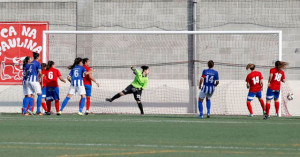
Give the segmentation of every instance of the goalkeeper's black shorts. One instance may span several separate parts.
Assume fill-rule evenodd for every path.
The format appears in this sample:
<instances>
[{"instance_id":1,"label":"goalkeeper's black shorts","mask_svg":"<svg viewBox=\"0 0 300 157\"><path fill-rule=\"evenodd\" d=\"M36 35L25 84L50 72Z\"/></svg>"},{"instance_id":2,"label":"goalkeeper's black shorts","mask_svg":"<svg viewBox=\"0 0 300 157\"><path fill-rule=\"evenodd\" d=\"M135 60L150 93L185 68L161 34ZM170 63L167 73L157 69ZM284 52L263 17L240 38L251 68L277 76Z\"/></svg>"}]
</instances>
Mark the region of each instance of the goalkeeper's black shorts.
<instances>
[{"instance_id":1,"label":"goalkeeper's black shorts","mask_svg":"<svg viewBox=\"0 0 300 157\"><path fill-rule=\"evenodd\" d=\"M125 95L133 93L135 101L136 100L137 101L141 101L142 90L134 87L134 86L130 84L129 86L128 86L122 91Z\"/></svg>"}]
</instances>

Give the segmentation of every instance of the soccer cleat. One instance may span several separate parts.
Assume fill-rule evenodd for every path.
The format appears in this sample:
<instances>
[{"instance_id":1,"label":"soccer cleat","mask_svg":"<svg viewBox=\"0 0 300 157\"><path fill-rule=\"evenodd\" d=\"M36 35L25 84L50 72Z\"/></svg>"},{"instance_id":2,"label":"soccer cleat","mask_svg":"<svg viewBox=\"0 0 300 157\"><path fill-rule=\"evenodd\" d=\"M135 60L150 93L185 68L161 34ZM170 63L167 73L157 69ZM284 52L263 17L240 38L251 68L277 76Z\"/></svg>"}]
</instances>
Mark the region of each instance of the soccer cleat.
<instances>
[{"instance_id":1,"label":"soccer cleat","mask_svg":"<svg viewBox=\"0 0 300 157\"><path fill-rule=\"evenodd\" d=\"M78 112L77 114L81 116L83 116L82 112Z\"/></svg>"},{"instance_id":2,"label":"soccer cleat","mask_svg":"<svg viewBox=\"0 0 300 157\"><path fill-rule=\"evenodd\" d=\"M58 114L57 115L59 116L63 113L60 111L56 113Z\"/></svg>"},{"instance_id":3,"label":"soccer cleat","mask_svg":"<svg viewBox=\"0 0 300 157\"><path fill-rule=\"evenodd\" d=\"M279 114L275 113L275 117L279 117Z\"/></svg>"},{"instance_id":4,"label":"soccer cleat","mask_svg":"<svg viewBox=\"0 0 300 157\"><path fill-rule=\"evenodd\" d=\"M21 115L25 116L30 116L30 114L28 113L24 114Z\"/></svg>"},{"instance_id":5,"label":"soccer cleat","mask_svg":"<svg viewBox=\"0 0 300 157\"><path fill-rule=\"evenodd\" d=\"M109 102L111 102L113 101L109 98L104 99Z\"/></svg>"},{"instance_id":6,"label":"soccer cleat","mask_svg":"<svg viewBox=\"0 0 300 157\"><path fill-rule=\"evenodd\" d=\"M36 115L43 116L43 113L39 112L37 112Z\"/></svg>"},{"instance_id":7,"label":"soccer cleat","mask_svg":"<svg viewBox=\"0 0 300 157\"><path fill-rule=\"evenodd\" d=\"M262 119L266 120L270 117L267 115Z\"/></svg>"},{"instance_id":8,"label":"soccer cleat","mask_svg":"<svg viewBox=\"0 0 300 157\"><path fill-rule=\"evenodd\" d=\"M32 115L34 115L34 113L29 110L28 109L27 114Z\"/></svg>"},{"instance_id":9,"label":"soccer cleat","mask_svg":"<svg viewBox=\"0 0 300 157\"><path fill-rule=\"evenodd\" d=\"M88 109L85 113L85 115L88 115L89 113Z\"/></svg>"},{"instance_id":10,"label":"soccer cleat","mask_svg":"<svg viewBox=\"0 0 300 157\"><path fill-rule=\"evenodd\" d=\"M207 114L207 118L210 118L210 114Z\"/></svg>"},{"instance_id":11,"label":"soccer cleat","mask_svg":"<svg viewBox=\"0 0 300 157\"><path fill-rule=\"evenodd\" d=\"M198 116L198 119L203 119L203 116Z\"/></svg>"},{"instance_id":12,"label":"soccer cleat","mask_svg":"<svg viewBox=\"0 0 300 157\"><path fill-rule=\"evenodd\" d=\"M248 117L253 117L253 114L249 114Z\"/></svg>"},{"instance_id":13,"label":"soccer cleat","mask_svg":"<svg viewBox=\"0 0 300 157\"><path fill-rule=\"evenodd\" d=\"M51 115L51 112L45 112L46 115Z\"/></svg>"}]
</instances>

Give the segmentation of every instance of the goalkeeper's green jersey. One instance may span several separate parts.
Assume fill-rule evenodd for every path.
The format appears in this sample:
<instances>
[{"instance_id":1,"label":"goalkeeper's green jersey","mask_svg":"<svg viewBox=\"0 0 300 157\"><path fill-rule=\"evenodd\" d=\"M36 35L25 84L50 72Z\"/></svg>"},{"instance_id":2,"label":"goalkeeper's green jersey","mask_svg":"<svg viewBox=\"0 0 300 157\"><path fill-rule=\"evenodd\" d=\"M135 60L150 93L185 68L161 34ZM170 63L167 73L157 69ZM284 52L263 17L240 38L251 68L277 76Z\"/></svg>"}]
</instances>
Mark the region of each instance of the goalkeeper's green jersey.
<instances>
[{"instance_id":1,"label":"goalkeeper's green jersey","mask_svg":"<svg viewBox=\"0 0 300 157\"><path fill-rule=\"evenodd\" d=\"M134 80L131 84L132 85L136 88L143 88L141 89L145 90L148 84L148 76L145 76L145 78L142 74L142 71L138 70L136 70L136 76Z\"/></svg>"}]
</instances>

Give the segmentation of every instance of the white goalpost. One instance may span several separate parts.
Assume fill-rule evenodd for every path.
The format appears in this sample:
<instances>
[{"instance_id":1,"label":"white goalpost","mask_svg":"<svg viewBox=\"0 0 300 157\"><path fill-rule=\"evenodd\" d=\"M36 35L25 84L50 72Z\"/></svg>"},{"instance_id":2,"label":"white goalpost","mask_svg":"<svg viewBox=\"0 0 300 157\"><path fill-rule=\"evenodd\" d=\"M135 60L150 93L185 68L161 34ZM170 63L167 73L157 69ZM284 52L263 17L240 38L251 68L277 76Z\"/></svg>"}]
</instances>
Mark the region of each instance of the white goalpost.
<instances>
[{"instance_id":1,"label":"white goalpost","mask_svg":"<svg viewBox=\"0 0 300 157\"><path fill-rule=\"evenodd\" d=\"M282 31L43 31L43 62L47 62L48 59L54 61L65 78L68 72L66 66L71 64L76 57L89 57L92 63L92 67L96 69L95 77L101 84L100 88L93 87L91 106L91 111L95 113L139 113L138 108L132 96L125 96L113 103L108 103L103 100L107 97L110 97L124 89L134 78L129 68L132 64L138 67L145 64L150 66L151 72L149 78L149 87L142 93L142 101L144 106L145 114L193 114L198 113L197 101L199 92L198 86L202 70L207 68L207 60L215 60L215 69L219 71L220 79L220 86L216 90L212 98L212 105L211 114L226 115L247 115L246 98L248 91L245 87L245 79L248 72L245 70L245 66L251 62L257 65L257 69L263 73L264 80L267 81L269 69L274 65L274 61L282 59ZM78 109L79 98L75 97L66 108L66 112L75 113ZM60 94L61 102L67 93L69 84L60 84ZM252 107L256 115L261 115L262 111L255 99ZM264 87L263 97L265 100L265 95L266 87ZM280 110L280 115L285 113L285 111ZM275 112L271 108L271 113ZM49 52L49 58L46 57Z\"/></svg>"}]
</instances>

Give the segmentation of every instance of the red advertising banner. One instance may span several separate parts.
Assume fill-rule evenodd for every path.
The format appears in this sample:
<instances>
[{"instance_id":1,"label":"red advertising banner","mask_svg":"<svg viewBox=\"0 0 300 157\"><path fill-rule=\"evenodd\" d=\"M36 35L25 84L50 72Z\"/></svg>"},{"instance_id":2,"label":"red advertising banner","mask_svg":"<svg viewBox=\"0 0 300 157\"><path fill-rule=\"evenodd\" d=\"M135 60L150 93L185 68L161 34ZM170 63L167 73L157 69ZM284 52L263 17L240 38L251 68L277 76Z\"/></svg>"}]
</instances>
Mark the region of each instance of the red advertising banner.
<instances>
[{"instance_id":1,"label":"red advertising banner","mask_svg":"<svg viewBox=\"0 0 300 157\"><path fill-rule=\"evenodd\" d=\"M0 85L18 85L22 84L23 74L22 66L23 62L26 56L33 56L32 52L36 52L40 54L40 62L42 62L43 50L42 44L43 42L43 31L49 29L49 22L0 22L0 73Z\"/></svg>"}]
</instances>

